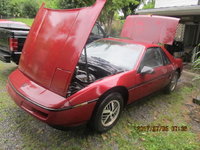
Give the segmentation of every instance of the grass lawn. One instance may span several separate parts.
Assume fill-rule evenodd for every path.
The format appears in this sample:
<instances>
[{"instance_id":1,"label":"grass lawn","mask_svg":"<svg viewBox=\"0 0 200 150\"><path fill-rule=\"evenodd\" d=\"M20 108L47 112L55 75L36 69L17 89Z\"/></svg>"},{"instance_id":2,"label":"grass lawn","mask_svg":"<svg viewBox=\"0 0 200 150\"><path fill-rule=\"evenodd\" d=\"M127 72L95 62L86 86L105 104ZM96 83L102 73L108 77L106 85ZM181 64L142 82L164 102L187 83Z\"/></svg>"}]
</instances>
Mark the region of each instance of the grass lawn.
<instances>
[{"instance_id":1,"label":"grass lawn","mask_svg":"<svg viewBox=\"0 0 200 150\"><path fill-rule=\"evenodd\" d=\"M22 22L24 23L30 26L31 26L34 20L35 19L23 18L12 18L9 20Z\"/></svg>"},{"instance_id":2,"label":"grass lawn","mask_svg":"<svg viewBox=\"0 0 200 150\"><path fill-rule=\"evenodd\" d=\"M196 89L196 87L186 84L184 85L179 83L179 87L175 92L170 95L166 95L160 92L137 103L128 106L124 111L117 125L110 131L104 134L96 134L84 127L76 128L65 131L60 131L52 128L29 115L22 110L11 100L6 91L6 81L8 76L17 66L13 64L5 64L0 62L0 149L18 150L16 149L25 150L36 150L34 149L42 150L46 149L51 150L67 149L72 150L85 150L92 149L100 150L105 149L112 150L110 149L131 150L199 150L200 148L198 136L199 132L194 132L191 125L186 118L188 112L185 107L185 103L191 100L191 95ZM145 131L139 127L143 126L167 126L169 130L167 131ZM172 126L177 126L179 127L184 126L188 127L186 131L172 131Z\"/></svg>"}]
</instances>

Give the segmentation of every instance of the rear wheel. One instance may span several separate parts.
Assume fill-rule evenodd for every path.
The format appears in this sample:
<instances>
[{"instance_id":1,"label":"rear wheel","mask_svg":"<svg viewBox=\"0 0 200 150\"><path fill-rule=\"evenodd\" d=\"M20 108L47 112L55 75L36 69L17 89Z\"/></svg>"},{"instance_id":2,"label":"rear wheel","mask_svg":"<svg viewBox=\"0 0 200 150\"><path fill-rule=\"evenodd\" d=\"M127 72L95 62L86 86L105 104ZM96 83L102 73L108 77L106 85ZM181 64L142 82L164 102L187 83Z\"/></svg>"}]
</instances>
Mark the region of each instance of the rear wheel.
<instances>
[{"instance_id":1,"label":"rear wheel","mask_svg":"<svg viewBox=\"0 0 200 150\"><path fill-rule=\"evenodd\" d=\"M167 87L164 89L165 93L169 94L169 93L173 92L176 88L178 80L179 74L177 71L172 75L172 76L171 80Z\"/></svg>"},{"instance_id":2,"label":"rear wheel","mask_svg":"<svg viewBox=\"0 0 200 150\"><path fill-rule=\"evenodd\" d=\"M123 108L124 102L123 98L120 93L115 92L108 95L103 99L102 98L101 102L94 113L91 124L90 125L92 128L99 132L105 132L111 129L117 122L121 113Z\"/></svg>"}]
</instances>

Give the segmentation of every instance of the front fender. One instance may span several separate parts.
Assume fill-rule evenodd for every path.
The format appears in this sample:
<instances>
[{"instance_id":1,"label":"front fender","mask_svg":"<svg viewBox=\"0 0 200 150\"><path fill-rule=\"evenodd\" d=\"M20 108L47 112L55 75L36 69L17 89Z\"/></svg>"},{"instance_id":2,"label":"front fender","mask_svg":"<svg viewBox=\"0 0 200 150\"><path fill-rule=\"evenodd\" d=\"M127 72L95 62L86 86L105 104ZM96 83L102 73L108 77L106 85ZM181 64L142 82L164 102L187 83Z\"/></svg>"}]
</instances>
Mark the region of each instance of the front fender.
<instances>
[{"instance_id":1,"label":"front fender","mask_svg":"<svg viewBox=\"0 0 200 150\"><path fill-rule=\"evenodd\" d=\"M135 80L134 75L135 77L135 72L124 72L126 73L122 73L108 77L105 78L97 81L91 84L73 95L67 98L67 100L70 104L71 106L76 105L84 103L88 101L97 100L105 93L111 89L115 88L116 87L123 87L128 89L128 87L130 87L134 84ZM130 82L130 79L132 79L132 82Z\"/></svg>"}]
</instances>

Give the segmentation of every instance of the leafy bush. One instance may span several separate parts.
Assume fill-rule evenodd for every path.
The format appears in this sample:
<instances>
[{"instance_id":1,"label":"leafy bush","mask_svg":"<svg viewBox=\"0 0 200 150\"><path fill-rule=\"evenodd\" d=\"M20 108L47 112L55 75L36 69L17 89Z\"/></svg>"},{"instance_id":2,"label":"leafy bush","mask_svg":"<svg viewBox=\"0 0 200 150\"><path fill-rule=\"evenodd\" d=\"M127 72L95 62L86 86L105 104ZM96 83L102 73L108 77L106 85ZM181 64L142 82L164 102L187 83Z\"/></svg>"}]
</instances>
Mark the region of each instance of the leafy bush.
<instances>
[{"instance_id":1,"label":"leafy bush","mask_svg":"<svg viewBox=\"0 0 200 150\"><path fill-rule=\"evenodd\" d=\"M194 63L194 69L200 71L200 56ZM199 76L197 76L193 79L196 80L200 80L200 74Z\"/></svg>"},{"instance_id":2,"label":"leafy bush","mask_svg":"<svg viewBox=\"0 0 200 150\"><path fill-rule=\"evenodd\" d=\"M22 16L22 8L21 3L20 3L16 1L11 1L8 7L9 7L9 15L14 17L18 17Z\"/></svg>"},{"instance_id":3,"label":"leafy bush","mask_svg":"<svg viewBox=\"0 0 200 150\"><path fill-rule=\"evenodd\" d=\"M59 0L37 0L37 1L40 7L42 3L45 3L45 7L50 8L57 9L61 8L58 6Z\"/></svg>"},{"instance_id":4,"label":"leafy bush","mask_svg":"<svg viewBox=\"0 0 200 150\"><path fill-rule=\"evenodd\" d=\"M143 9L151 9L155 8L155 0L151 0L146 4L144 5Z\"/></svg>"},{"instance_id":5,"label":"leafy bush","mask_svg":"<svg viewBox=\"0 0 200 150\"><path fill-rule=\"evenodd\" d=\"M8 8L9 4L8 6L9 2L8 0L0 0L0 18L4 17L9 15L9 10Z\"/></svg>"},{"instance_id":6,"label":"leafy bush","mask_svg":"<svg viewBox=\"0 0 200 150\"><path fill-rule=\"evenodd\" d=\"M39 6L37 2L36 1L28 0L24 2L22 8L23 6L22 11L22 16L25 17L34 18L35 17L37 12L39 8Z\"/></svg>"},{"instance_id":7,"label":"leafy bush","mask_svg":"<svg viewBox=\"0 0 200 150\"><path fill-rule=\"evenodd\" d=\"M94 0L58 0L58 4L59 8L64 9L69 9L83 7L91 5L96 1Z\"/></svg>"},{"instance_id":8,"label":"leafy bush","mask_svg":"<svg viewBox=\"0 0 200 150\"><path fill-rule=\"evenodd\" d=\"M200 71L200 44L196 47L195 46L193 57L192 55L193 66L194 70ZM200 80L200 76L198 76L193 80Z\"/></svg>"}]
</instances>

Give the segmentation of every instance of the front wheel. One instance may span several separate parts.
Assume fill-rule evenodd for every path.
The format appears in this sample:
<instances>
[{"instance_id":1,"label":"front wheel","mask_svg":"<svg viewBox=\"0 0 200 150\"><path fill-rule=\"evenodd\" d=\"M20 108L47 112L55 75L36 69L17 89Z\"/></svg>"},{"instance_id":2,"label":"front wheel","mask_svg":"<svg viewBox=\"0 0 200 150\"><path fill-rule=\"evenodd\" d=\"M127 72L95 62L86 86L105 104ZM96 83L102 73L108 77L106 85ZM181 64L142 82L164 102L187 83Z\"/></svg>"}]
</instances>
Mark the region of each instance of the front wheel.
<instances>
[{"instance_id":1,"label":"front wheel","mask_svg":"<svg viewBox=\"0 0 200 150\"><path fill-rule=\"evenodd\" d=\"M124 102L123 98L120 93L115 92L108 95L104 98L101 101L101 102L94 113L91 124L91 127L100 133L105 132L111 129L117 122L121 113L123 108Z\"/></svg>"},{"instance_id":2,"label":"front wheel","mask_svg":"<svg viewBox=\"0 0 200 150\"><path fill-rule=\"evenodd\" d=\"M179 76L178 72L176 71L172 76L171 81L170 82L164 90L166 94L167 93L168 94L174 91L176 88Z\"/></svg>"}]
</instances>

